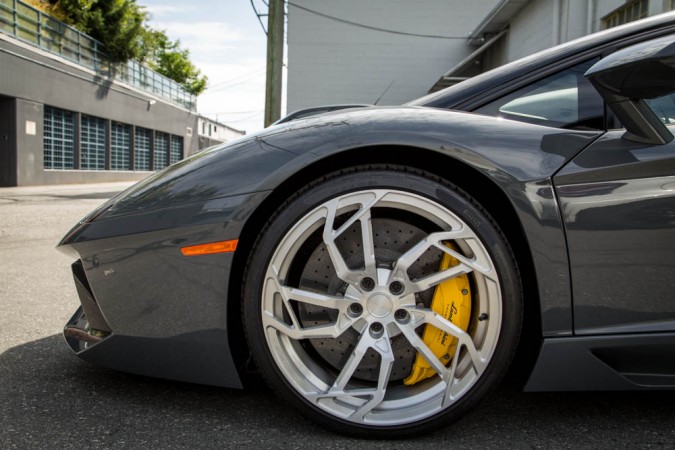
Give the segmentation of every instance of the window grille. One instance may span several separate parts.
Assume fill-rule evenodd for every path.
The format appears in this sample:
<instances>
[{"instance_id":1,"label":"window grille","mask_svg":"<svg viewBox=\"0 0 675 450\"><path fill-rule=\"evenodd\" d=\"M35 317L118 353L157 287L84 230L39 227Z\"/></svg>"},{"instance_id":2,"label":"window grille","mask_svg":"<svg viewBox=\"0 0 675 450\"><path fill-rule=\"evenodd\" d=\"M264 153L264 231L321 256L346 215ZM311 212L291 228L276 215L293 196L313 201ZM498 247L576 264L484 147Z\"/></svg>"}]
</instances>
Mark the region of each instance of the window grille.
<instances>
[{"instance_id":1,"label":"window grille","mask_svg":"<svg viewBox=\"0 0 675 450\"><path fill-rule=\"evenodd\" d=\"M44 111L44 169L74 169L74 113L56 108L45 106Z\"/></svg>"},{"instance_id":2,"label":"window grille","mask_svg":"<svg viewBox=\"0 0 675 450\"><path fill-rule=\"evenodd\" d=\"M130 162L131 144L131 126L129 125L117 122L112 122L111 127L111 170L130 170L131 168Z\"/></svg>"},{"instance_id":3,"label":"window grille","mask_svg":"<svg viewBox=\"0 0 675 450\"><path fill-rule=\"evenodd\" d=\"M151 134L151 130L140 128L136 128L135 137L135 159L134 170L146 171L150 171L150 156Z\"/></svg>"},{"instance_id":4,"label":"window grille","mask_svg":"<svg viewBox=\"0 0 675 450\"><path fill-rule=\"evenodd\" d=\"M183 140L181 137L172 135L171 137L170 160L170 164L180 161L183 157Z\"/></svg>"},{"instance_id":5,"label":"window grille","mask_svg":"<svg viewBox=\"0 0 675 450\"><path fill-rule=\"evenodd\" d=\"M80 164L80 168L84 170L105 170L106 140L106 120L91 116L81 115Z\"/></svg>"},{"instance_id":6,"label":"window grille","mask_svg":"<svg viewBox=\"0 0 675 450\"><path fill-rule=\"evenodd\" d=\"M160 170L164 168L168 165L168 161L169 147L168 137L166 133L156 132L155 135L154 160L154 170Z\"/></svg>"}]
</instances>

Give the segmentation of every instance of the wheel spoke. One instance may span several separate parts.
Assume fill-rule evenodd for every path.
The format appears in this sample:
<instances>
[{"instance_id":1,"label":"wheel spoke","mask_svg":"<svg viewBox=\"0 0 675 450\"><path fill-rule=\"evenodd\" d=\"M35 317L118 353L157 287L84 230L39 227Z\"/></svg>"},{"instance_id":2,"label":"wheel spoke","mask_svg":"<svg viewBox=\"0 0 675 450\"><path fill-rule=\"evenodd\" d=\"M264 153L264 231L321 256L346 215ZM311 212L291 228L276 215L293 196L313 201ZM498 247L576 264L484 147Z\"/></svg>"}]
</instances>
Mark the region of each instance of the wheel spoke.
<instances>
[{"instance_id":1,"label":"wheel spoke","mask_svg":"<svg viewBox=\"0 0 675 450\"><path fill-rule=\"evenodd\" d=\"M461 349L465 347L471 360L473 369L477 376L481 376L487 365L487 361L476 348L470 335L437 313L429 309L412 308L408 310L411 320L408 324L398 326L413 347L417 350L436 372L446 385L443 401L444 406L455 400L452 390L459 361ZM453 336L458 340L450 367L446 367L414 330L423 323L433 326Z\"/></svg>"},{"instance_id":2,"label":"wheel spoke","mask_svg":"<svg viewBox=\"0 0 675 450\"><path fill-rule=\"evenodd\" d=\"M409 280L407 271L415 262L421 256L430 248L435 247L457 260L459 264L418 280L406 282L406 292L421 292L452 278L475 271L491 278L495 276L490 266L482 263L475 257L470 259L459 252L444 244L445 241L467 238L470 234L470 230L465 227L459 230L431 233L401 256L396 263L394 277L403 280Z\"/></svg>"},{"instance_id":3,"label":"wheel spoke","mask_svg":"<svg viewBox=\"0 0 675 450\"><path fill-rule=\"evenodd\" d=\"M328 308L342 310L356 300L350 298L328 295L280 285L278 290L285 302L292 300L307 304Z\"/></svg>"},{"instance_id":4,"label":"wheel spoke","mask_svg":"<svg viewBox=\"0 0 675 450\"><path fill-rule=\"evenodd\" d=\"M348 360L340 372L333 385L329 391L344 391L347 384L368 350L371 346L371 339L367 332L360 337L359 341L349 357Z\"/></svg>"},{"instance_id":5,"label":"wheel spoke","mask_svg":"<svg viewBox=\"0 0 675 450\"><path fill-rule=\"evenodd\" d=\"M376 265L374 243L372 224L370 209L368 209L360 218L363 254L364 260L364 276L368 276L372 278L376 277Z\"/></svg>"},{"instance_id":6,"label":"wheel spoke","mask_svg":"<svg viewBox=\"0 0 675 450\"><path fill-rule=\"evenodd\" d=\"M278 273L275 268L271 269L273 275L267 277L267 282L271 284L271 294L273 297L275 293L279 293L282 300L283 307L287 314L292 324L292 328L297 330L301 328L295 312L290 303L288 296L284 295L284 291L280 282L278 278ZM269 310L269 314L273 315L273 312Z\"/></svg>"},{"instance_id":7,"label":"wheel spoke","mask_svg":"<svg viewBox=\"0 0 675 450\"><path fill-rule=\"evenodd\" d=\"M408 283L412 292L421 292L423 291L455 277L472 272L472 268L462 263L441 271L413 282Z\"/></svg>"},{"instance_id":8,"label":"wheel spoke","mask_svg":"<svg viewBox=\"0 0 675 450\"><path fill-rule=\"evenodd\" d=\"M431 233L411 248L399 258L396 264L396 270L405 273L412 264L425 252L432 247L437 247L444 251L450 253L449 248L443 244L443 241L449 241L457 239L462 239L470 236L470 231L466 226L461 229L457 230L446 231Z\"/></svg>"},{"instance_id":9,"label":"wheel spoke","mask_svg":"<svg viewBox=\"0 0 675 450\"><path fill-rule=\"evenodd\" d=\"M385 396L386 390L394 360L394 356L388 334L385 329L384 334L373 342L372 348L376 350L381 355L380 368L378 378L378 383L377 387L373 393L371 399L354 412L352 416L358 420L363 421L366 415L369 413L383 401Z\"/></svg>"},{"instance_id":10,"label":"wheel spoke","mask_svg":"<svg viewBox=\"0 0 675 450\"><path fill-rule=\"evenodd\" d=\"M444 398L442 404L444 406L456 400L452 394L452 389L455 378L456 370L459 362L460 352L462 348L462 344L458 342L455 349L455 352L452 359L451 366L449 369L449 374L448 378L446 382L446 388Z\"/></svg>"},{"instance_id":11,"label":"wheel spoke","mask_svg":"<svg viewBox=\"0 0 675 450\"><path fill-rule=\"evenodd\" d=\"M341 314L336 323L312 327L303 328L292 325L289 325L268 312L263 313L263 323L266 328L271 327L293 339L298 340L312 338L336 338L343 334L353 323L353 319L349 318L346 314Z\"/></svg>"},{"instance_id":12,"label":"wheel spoke","mask_svg":"<svg viewBox=\"0 0 675 450\"><path fill-rule=\"evenodd\" d=\"M422 339L415 331L414 327L409 324L399 325L399 328L408 341L423 357L437 373L441 378L445 380L448 374L447 368L446 368Z\"/></svg>"},{"instance_id":13,"label":"wheel spoke","mask_svg":"<svg viewBox=\"0 0 675 450\"><path fill-rule=\"evenodd\" d=\"M343 224L336 231L334 228L337 212L340 206L340 199L333 199L325 204L326 214L323 235L323 239L338 277L348 283L356 286L361 276L368 276L372 278L376 277L376 268L372 227L370 210L384 196L384 192L374 192L361 195L362 199L357 199L360 208ZM363 271L353 271L348 267L335 242L338 237L353 226L358 221L360 222L363 247L363 254L365 267Z\"/></svg>"},{"instance_id":14,"label":"wheel spoke","mask_svg":"<svg viewBox=\"0 0 675 450\"><path fill-rule=\"evenodd\" d=\"M328 251L329 256L336 271L337 276L343 281L355 285L357 282L352 272L348 267L335 243L335 238L334 223L338 202L338 198L326 203L326 215L323 234L323 241Z\"/></svg>"},{"instance_id":15,"label":"wheel spoke","mask_svg":"<svg viewBox=\"0 0 675 450\"><path fill-rule=\"evenodd\" d=\"M473 367L478 375L481 375L487 365L487 359L483 357L477 349L470 335L466 332L439 314L429 309L417 309L415 313L421 313L423 317L422 322L429 324L453 336L458 339L458 347L463 346L466 348L472 362Z\"/></svg>"},{"instance_id":16,"label":"wheel spoke","mask_svg":"<svg viewBox=\"0 0 675 450\"><path fill-rule=\"evenodd\" d=\"M336 398L369 397L367 401L350 414L349 417L360 421L384 400L387 386L394 361L394 355L386 328L382 335L374 338L366 329L362 334L357 345L337 377L334 383L326 392L309 394L309 398L316 400L323 398ZM370 347L378 352L381 357L377 387L373 389L365 389L345 390L347 385Z\"/></svg>"}]
</instances>

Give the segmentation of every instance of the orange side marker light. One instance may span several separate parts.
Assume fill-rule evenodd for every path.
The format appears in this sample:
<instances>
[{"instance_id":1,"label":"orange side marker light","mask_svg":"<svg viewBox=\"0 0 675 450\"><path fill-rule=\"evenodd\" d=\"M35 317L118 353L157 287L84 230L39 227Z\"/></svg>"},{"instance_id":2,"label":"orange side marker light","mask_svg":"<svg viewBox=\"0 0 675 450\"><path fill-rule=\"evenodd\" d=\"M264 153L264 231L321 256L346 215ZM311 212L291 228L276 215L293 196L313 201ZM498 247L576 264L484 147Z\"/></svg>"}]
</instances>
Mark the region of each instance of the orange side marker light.
<instances>
[{"instance_id":1,"label":"orange side marker light","mask_svg":"<svg viewBox=\"0 0 675 450\"><path fill-rule=\"evenodd\" d=\"M210 243L195 245L181 248L181 251L184 256L196 256L212 254L235 252L239 240L234 240L222 241Z\"/></svg>"}]
</instances>

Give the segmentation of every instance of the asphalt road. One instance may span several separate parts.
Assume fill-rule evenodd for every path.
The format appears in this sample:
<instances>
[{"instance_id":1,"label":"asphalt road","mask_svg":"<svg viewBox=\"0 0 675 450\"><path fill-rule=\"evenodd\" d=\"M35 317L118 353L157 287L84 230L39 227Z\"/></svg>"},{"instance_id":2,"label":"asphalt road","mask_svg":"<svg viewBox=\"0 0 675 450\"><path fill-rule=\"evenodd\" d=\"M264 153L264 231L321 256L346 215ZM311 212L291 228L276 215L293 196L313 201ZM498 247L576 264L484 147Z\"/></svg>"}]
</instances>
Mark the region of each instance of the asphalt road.
<instances>
[{"instance_id":1,"label":"asphalt road","mask_svg":"<svg viewBox=\"0 0 675 450\"><path fill-rule=\"evenodd\" d=\"M321 429L278 402L256 376L249 377L246 390L240 391L159 380L92 367L70 353L59 332L78 304L69 269L70 259L54 250L55 244L79 218L126 185L117 184L28 188L0 188L0 449L73 448L328 448L608 448L675 448L675 393L570 393L526 394L507 382L463 420L434 434L408 441L362 441L338 436Z\"/></svg>"}]
</instances>

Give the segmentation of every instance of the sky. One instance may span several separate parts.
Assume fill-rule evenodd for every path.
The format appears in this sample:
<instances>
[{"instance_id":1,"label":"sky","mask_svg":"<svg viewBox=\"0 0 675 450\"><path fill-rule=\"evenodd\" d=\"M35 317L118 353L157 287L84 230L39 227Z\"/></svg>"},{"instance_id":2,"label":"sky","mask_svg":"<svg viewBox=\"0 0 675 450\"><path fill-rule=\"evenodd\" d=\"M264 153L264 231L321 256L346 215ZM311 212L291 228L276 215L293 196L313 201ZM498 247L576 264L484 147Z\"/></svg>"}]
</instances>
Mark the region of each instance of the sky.
<instances>
[{"instance_id":1,"label":"sky","mask_svg":"<svg viewBox=\"0 0 675 450\"><path fill-rule=\"evenodd\" d=\"M266 36L254 12L249 0L137 0L138 5L145 6L150 15L149 26L164 30L172 40L179 39L183 47L189 49L192 62L208 77L208 86L206 91L198 97L198 112L227 125L250 133L263 127L265 91L266 53ZM253 0L260 13L267 13L267 8L261 0ZM262 17L263 25L267 26L266 17Z\"/></svg>"}]
</instances>

